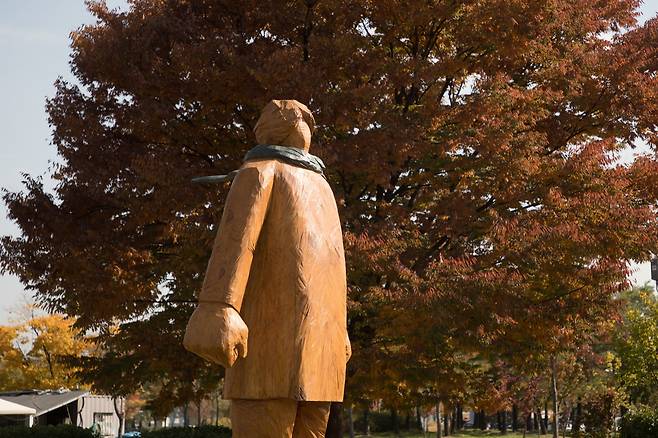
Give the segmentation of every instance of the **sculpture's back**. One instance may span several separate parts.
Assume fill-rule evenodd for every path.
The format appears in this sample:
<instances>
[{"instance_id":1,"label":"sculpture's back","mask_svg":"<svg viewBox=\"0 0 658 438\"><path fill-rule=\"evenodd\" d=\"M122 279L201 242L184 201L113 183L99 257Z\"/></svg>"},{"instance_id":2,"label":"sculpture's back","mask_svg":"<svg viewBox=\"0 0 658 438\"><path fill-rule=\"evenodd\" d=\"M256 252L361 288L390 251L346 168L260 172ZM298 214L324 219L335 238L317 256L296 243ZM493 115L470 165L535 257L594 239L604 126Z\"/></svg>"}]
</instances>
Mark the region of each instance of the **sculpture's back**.
<instances>
[{"instance_id":1,"label":"sculpture's back","mask_svg":"<svg viewBox=\"0 0 658 438\"><path fill-rule=\"evenodd\" d=\"M246 412L258 410L253 403L259 400L271 407L293 406L303 412L314 406L313 418L323 418L325 425L330 401L341 401L343 396L346 364L350 350L346 326L346 278L341 228L334 196L318 165L322 161L307 153L314 122L307 108L295 101L272 101L264 110L255 129L259 142L278 143L276 147L261 147L253 159L248 159L236 175L230 190L199 299L200 303L189 323L186 335L186 348L227 366L224 397L234 400L234 436L287 436L279 434L264 435L257 423L243 434L239 429L250 423L242 420ZM239 408L249 400L249 410ZM280 417L291 416L281 412Z\"/></svg>"},{"instance_id":2,"label":"sculpture's back","mask_svg":"<svg viewBox=\"0 0 658 438\"><path fill-rule=\"evenodd\" d=\"M242 306L241 314L249 329L249 355L227 370L225 392L227 398L291 398L301 400L342 401L345 367L346 335L345 290L345 264L339 219L333 195L326 181L317 173L273 160L247 162L247 168L257 168L260 174L273 179L269 206L254 254L251 271Z\"/></svg>"}]
</instances>

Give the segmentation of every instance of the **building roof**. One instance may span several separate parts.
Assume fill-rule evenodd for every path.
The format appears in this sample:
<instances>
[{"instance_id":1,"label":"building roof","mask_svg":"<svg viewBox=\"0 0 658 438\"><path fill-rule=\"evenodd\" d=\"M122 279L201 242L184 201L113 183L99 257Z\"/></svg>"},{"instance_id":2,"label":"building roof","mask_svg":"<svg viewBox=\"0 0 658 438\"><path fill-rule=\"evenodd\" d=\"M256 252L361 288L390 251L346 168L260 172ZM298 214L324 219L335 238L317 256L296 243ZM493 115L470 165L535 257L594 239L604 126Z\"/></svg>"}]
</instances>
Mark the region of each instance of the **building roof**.
<instances>
[{"instance_id":1,"label":"building roof","mask_svg":"<svg viewBox=\"0 0 658 438\"><path fill-rule=\"evenodd\" d=\"M0 399L0 415L32 415L36 414L36 410L25 406L2 399Z\"/></svg>"},{"instance_id":2,"label":"building roof","mask_svg":"<svg viewBox=\"0 0 658 438\"><path fill-rule=\"evenodd\" d=\"M32 390L30 391L0 392L0 399L34 409L36 412L36 417L70 403L88 394L88 391L51 390L45 391L40 391Z\"/></svg>"}]
</instances>

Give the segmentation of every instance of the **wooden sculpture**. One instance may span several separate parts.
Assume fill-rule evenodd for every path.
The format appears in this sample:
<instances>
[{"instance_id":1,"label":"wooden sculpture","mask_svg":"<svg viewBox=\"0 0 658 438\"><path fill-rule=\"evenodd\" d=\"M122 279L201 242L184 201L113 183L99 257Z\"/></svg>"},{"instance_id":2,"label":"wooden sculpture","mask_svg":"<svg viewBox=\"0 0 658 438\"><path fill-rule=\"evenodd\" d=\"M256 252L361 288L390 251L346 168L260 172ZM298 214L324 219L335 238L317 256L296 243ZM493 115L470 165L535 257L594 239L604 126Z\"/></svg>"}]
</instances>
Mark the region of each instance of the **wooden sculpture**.
<instances>
[{"instance_id":1,"label":"wooden sculpture","mask_svg":"<svg viewBox=\"0 0 658 438\"><path fill-rule=\"evenodd\" d=\"M254 130L259 145L246 155L244 164L234 176L206 272L198 306L189 320L183 346L197 355L227 367L223 397L232 399L231 416L234 438L324 437L331 401L343 401L346 362L351 353L346 327L346 273L341 228L334 196L322 172L324 165L320 159L308 153L315 123L312 115L306 106L294 100L272 100L263 110Z\"/></svg>"}]
</instances>

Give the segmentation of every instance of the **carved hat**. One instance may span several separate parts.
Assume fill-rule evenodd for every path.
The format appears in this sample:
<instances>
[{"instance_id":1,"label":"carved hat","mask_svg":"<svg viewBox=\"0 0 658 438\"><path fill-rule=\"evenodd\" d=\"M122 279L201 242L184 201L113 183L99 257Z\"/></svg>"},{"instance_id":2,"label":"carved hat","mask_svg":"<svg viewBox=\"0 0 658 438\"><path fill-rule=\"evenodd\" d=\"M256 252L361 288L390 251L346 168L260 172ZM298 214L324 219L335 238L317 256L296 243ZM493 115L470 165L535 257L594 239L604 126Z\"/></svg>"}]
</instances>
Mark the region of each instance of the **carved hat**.
<instances>
[{"instance_id":1,"label":"carved hat","mask_svg":"<svg viewBox=\"0 0 658 438\"><path fill-rule=\"evenodd\" d=\"M261 144L272 144L276 145L283 144L292 134L299 133L305 130L305 124L312 135L315 128L315 121L312 114L307 106L295 100L272 100L264 107L258 120L254 128L257 142Z\"/></svg>"}]
</instances>

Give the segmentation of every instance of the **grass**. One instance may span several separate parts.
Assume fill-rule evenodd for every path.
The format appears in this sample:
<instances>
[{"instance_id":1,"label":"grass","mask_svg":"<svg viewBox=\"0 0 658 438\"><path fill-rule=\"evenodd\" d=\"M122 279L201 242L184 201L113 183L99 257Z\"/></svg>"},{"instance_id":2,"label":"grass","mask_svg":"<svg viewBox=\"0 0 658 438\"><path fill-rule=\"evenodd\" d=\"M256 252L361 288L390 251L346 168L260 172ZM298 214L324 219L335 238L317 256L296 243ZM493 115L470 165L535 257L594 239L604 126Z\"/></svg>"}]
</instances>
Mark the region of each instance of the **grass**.
<instances>
[{"instance_id":1,"label":"grass","mask_svg":"<svg viewBox=\"0 0 658 438\"><path fill-rule=\"evenodd\" d=\"M515 432L508 431L506 435L501 435L499 431L495 430L487 431L480 431L466 430L454 435L451 435L445 438L487 437L521 438L523 438L523 432ZM397 437L394 433L371 433L370 438L400 438L432 438L436 437L436 432L427 432L424 436L422 433L414 432L403 432ZM547 434L539 435L535 432L528 432L525 438L532 438L540 436L543 438L548 438L552 437L552 434ZM356 438L365 438L365 435L356 434ZM567 438L569 438L571 434L567 434ZM346 438L349 436L345 435Z\"/></svg>"},{"instance_id":2,"label":"grass","mask_svg":"<svg viewBox=\"0 0 658 438\"><path fill-rule=\"evenodd\" d=\"M491 437L522 438L524 433L516 433L508 431L506 435L501 435L499 431L495 430L490 431L470 430L465 430L458 434L452 435L446 438L473 437ZM414 432L411 433L401 432L400 437L407 438L433 438L436 436L436 432L429 432L424 435L422 433ZM380 438L387 437L394 438L397 436L393 433L386 433L376 434L374 433L370 435L373 438ZM528 432L526 438L538 437L538 434ZM357 433L356 437L362 438L366 435L358 435ZM553 435L540 435L543 437L549 437Z\"/></svg>"},{"instance_id":3,"label":"grass","mask_svg":"<svg viewBox=\"0 0 658 438\"><path fill-rule=\"evenodd\" d=\"M481 431L463 431L459 434L454 436L463 437L480 437L503 436L498 430L493 431ZM514 438L522 438L524 433L520 432L514 432L508 431L505 437ZM541 436L534 433L530 433L530 432L526 434L526 438ZM540 435L544 437L553 436L552 435Z\"/></svg>"}]
</instances>

